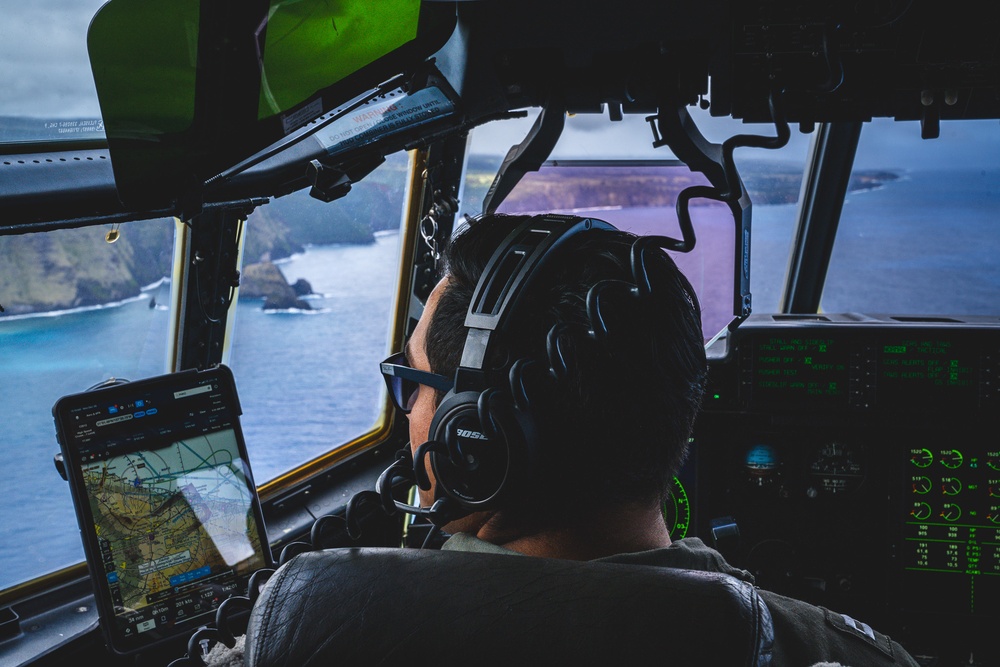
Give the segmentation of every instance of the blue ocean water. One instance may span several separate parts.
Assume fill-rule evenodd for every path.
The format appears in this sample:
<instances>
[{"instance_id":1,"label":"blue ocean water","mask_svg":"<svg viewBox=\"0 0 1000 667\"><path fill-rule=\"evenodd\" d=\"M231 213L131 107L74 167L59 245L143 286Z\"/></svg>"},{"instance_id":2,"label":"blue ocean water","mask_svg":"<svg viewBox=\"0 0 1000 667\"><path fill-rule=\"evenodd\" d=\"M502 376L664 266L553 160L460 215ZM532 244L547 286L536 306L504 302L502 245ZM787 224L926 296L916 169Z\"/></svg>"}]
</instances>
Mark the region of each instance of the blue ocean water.
<instances>
[{"instance_id":1,"label":"blue ocean water","mask_svg":"<svg viewBox=\"0 0 1000 667\"><path fill-rule=\"evenodd\" d=\"M378 365L388 354L388 334L398 273L389 269L398 266L399 236L394 233L377 236L375 245L315 247L279 265L289 282L306 278L318 296L308 299L313 311L263 312L261 300L241 301L236 318L234 342L229 363L234 372L244 411L243 424L254 473L258 481L268 480L366 431L378 420L384 383Z\"/></svg>"},{"instance_id":2,"label":"blue ocean water","mask_svg":"<svg viewBox=\"0 0 1000 667\"><path fill-rule=\"evenodd\" d=\"M849 193L844 206L820 307L828 313L845 312L928 315L1000 315L1000 224L1000 169L957 169L949 171L904 171L899 179L874 189ZM754 312L777 312L795 221L795 205L753 207L751 282Z\"/></svg>"},{"instance_id":3,"label":"blue ocean water","mask_svg":"<svg viewBox=\"0 0 1000 667\"><path fill-rule=\"evenodd\" d=\"M376 365L387 353L386 334L392 311L396 272L384 268L398 265L398 235L379 236L376 245L314 247L280 265L288 280L308 279L319 296L310 300L314 311L263 312L259 300L240 300L230 358L244 410L243 422L253 469L259 483L364 431L377 419L383 384ZM0 589L83 559L68 486L57 474L52 459L57 450L50 409L59 396L81 390L110 377L138 378L163 373L168 310L149 303L168 304L169 283L151 286L140 298L110 307L20 319L0 318L0 413L3 417L4 489L0 499ZM850 194L845 208L822 305L825 311L1000 315L1000 224L1000 170L948 173L913 172L878 189ZM754 206L751 279L755 313L775 311L794 223L795 206ZM731 287L731 250L725 250L720 285Z\"/></svg>"},{"instance_id":4,"label":"blue ocean water","mask_svg":"<svg viewBox=\"0 0 1000 667\"><path fill-rule=\"evenodd\" d=\"M396 272L384 269L398 265L398 234L378 235L375 245L314 247L278 265L291 282L304 277L317 293L308 299L311 311L262 311L262 299L241 299L237 306L229 364L233 370L244 413L242 421L255 480L262 482L369 429L378 417L384 385L377 365L387 354ZM53 458L58 451L51 409L60 396L81 391L112 377L132 380L164 373L168 322L169 282L149 286L139 298L103 307L36 316L0 319L0 413L3 417L4 476L0 505L0 588L83 560L83 553L67 482L58 475Z\"/></svg>"}]
</instances>

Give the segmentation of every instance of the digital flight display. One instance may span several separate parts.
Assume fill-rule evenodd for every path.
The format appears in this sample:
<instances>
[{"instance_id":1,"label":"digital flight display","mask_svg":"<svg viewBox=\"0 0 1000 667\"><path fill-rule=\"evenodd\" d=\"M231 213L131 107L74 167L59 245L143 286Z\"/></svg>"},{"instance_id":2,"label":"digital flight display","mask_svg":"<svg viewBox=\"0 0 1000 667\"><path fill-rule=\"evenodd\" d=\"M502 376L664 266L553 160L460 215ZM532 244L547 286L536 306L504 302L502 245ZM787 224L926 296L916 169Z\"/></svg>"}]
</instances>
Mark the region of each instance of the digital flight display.
<instances>
[{"instance_id":1,"label":"digital flight display","mask_svg":"<svg viewBox=\"0 0 1000 667\"><path fill-rule=\"evenodd\" d=\"M870 331L861 327L775 328L750 330L740 345L740 392L744 406L754 408L885 410L895 411L940 410L978 410L1000 405L1000 393L996 389L1000 376L1000 346L994 333L925 328L901 328L892 330Z\"/></svg>"},{"instance_id":2,"label":"digital flight display","mask_svg":"<svg viewBox=\"0 0 1000 667\"><path fill-rule=\"evenodd\" d=\"M811 404L827 406L831 403L842 403L846 405L849 385L848 346L828 336L819 336L812 332L806 335L769 335L756 337L751 349L753 354L750 377L743 380L749 384L755 404Z\"/></svg>"},{"instance_id":3,"label":"digital flight display","mask_svg":"<svg viewBox=\"0 0 1000 667\"><path fill-rule=\"evenodd\" d=\"M730 442L723 467L706 457L706 469L725 471L727 486L710 510L712 516L732 516L748 541L747 560L777 587L791 570L823 583L825 606L877 616L880 610L868 607L872 590L882 589L892 617L922 633L924 618L961 619L971 633L1000 619L1000 366L1000 319L989 317L959 321L946 318L921 322L850 312L810 318L795 316L748 319L726 343L726 354L714 356L708 418L700 423L699 439ZM766 550L779 543L786 545L775 556ZM850 534L850 545L840 544Z\"/></svg>"},{"instance_id":4,"label":"digital flight display","mask_svg":"<svg viewBox=\"0 0 1000 667\"><path fill-rule=\"evenodd\" d=\"M940 446L914 446L909 451L903 490L904 506L902 565L904 569L904 606L914 609L948 613L994 615L1000 613L1000 444L989 450L948 444ZM929 590L935 591L931 597L924 593Z\"/></svg>"},{"instance_id":5,"label":"digital flight display","mask_svg":"<svg viewBox=\"0 0 1000 667\"><path fill-rule=\"evenodd\" d=\"M974 406L977 400L978 385L977 374L979 362L978 353L973 347L937 336L905 336L883 341L877 347L878 362L876 402L880 406L890 408L901 408L944 401L952 405L957 401L970 401Z\"/></svg>"}]
</instances>

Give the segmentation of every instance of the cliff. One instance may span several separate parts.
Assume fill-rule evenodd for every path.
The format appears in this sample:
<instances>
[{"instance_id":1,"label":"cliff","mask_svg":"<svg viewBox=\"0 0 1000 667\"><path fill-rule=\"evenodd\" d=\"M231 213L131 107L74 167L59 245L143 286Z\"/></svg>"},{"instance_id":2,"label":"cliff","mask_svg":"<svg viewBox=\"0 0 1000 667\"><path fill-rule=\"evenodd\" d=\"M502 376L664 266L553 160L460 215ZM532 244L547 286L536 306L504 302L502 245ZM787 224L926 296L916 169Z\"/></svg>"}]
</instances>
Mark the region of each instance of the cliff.
<instances>
[{"instance_id":1,"label":"cliff","mask_svg":"<svg viewBox=\"0 0 1000 667\"><path fill-rule=\"evenodd\" d=\"M108 244L104 238L111 225L14 236L0 236L0 301L7 315L52 311L110 303L139 295L141 288L171 274L175 221L171 218L122 223L118 241ZM398 228L404 195L395 184L402 182L408 159L405 153L389 157L384 165L353 187L351 196L327 204L300 192L271 200L254 211L247 221L240 295L249 298L273 297L264 307L309 307L299 296L289 299L289 286L271 261L302 252L307 244L374 244L374 231Z\"/></svg>"},{"instance_id":2,"label":"cliff","mask_svg":"<svg viewBox=\"0 0 1000 667\"><path fill-rule=\"evenodd\" d=\"M114 302L138 295L142 286L153 283L168 274L161 267L169 267L173 225L142 223L132 223L115 244L106 243L104 236L109 227L72 229L59 232L0 237L0 301L8 314L14 314L58 310Z\"/></svg>"}]
</instances>

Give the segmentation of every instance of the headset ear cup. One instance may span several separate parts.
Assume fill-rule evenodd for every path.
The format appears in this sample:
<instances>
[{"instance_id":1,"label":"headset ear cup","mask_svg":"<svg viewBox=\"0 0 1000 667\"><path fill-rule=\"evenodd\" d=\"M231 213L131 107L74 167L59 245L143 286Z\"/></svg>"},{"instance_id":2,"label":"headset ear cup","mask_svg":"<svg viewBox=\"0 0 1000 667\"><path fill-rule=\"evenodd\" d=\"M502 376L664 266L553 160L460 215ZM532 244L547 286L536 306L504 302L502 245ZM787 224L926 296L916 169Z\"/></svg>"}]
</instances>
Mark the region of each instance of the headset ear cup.
<instances>
[{"instance_id":1,"label":"headset ear cup","mask_svg":"<svg viewBox=\"0 0 1000 667\"><path fill-rule=\"evenodd\" d=\"M529 410L518 408L511 394L496 392L491 395L488 408L491 426L499 432L498 438L505 442L510 460L510 469L504 490L506 495L511 494L523 495L525 488L533 479L538 466L538 439L534 421Z\"/></svg>"},{"instance_id":2,"label":"headset ear cup","mask_svg":"<svg viewBox=\"0 0 1000 667\"><path fill-rule=\"evenodd\" d=\"M431 451L428 456L438 487L438 495L444 494L454 499L466 510L477 511L497 508L518 479L522 477L523 439L520 429L508 414L509 400L489 400L490 417L487 424L481 420L481 392L468 391L446 396L436 411L430 427L429 438L445 443L446 455L439 451ZM494 413L494 406L499 406L499 410Z\"/></svg>"}]
</instances>

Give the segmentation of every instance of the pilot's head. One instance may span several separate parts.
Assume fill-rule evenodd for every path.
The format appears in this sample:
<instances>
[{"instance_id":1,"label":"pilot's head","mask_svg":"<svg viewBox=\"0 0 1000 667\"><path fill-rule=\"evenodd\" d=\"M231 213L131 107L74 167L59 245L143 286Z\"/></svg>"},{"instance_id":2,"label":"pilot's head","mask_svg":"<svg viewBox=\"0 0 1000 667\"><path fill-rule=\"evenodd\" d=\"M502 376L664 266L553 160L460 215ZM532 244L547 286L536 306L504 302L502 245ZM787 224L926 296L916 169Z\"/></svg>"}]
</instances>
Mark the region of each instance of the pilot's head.
<instances>
[{"instance_id":1,"label":"pilot's head","mask_svg":"<svg viewBox=\"0 0 1000 667\"><path fill-rule=\"evenodd\" d=\"M633 297L626 289L608 289L601 297L599 310L607 335L595 337L587 302L590 289L605 280L627 288L637 282L629 258L636 236L615 230L594 230L575 235L553 250L501 334L497 333L483 368L500 390L509 390L511 364L516 360L531 360L536 371L524 375L536 456L530 475L489 514L496 520L547 528L586 515L588 511L636 503L660 503L685 458L693 422L701 402L706 374L706 361L698 302L690 285L667 254L655 246L644 253L644 269L650 288L644 298ZM452 378L460 364L468 331L465 322L472 296L494 250L524 216L487 215L469 222L453 239L444 252L444 275L433 291L406 349L412 367ZM428 432L445 392L423 385L411 402L409 429L412 449L428 440ZM552 329L561 322L557 360L565 361L566 371L553 372ZM447 530L471 530L485 518L480 512ZM435 489L421 493L422 505L430 505Z\"/></svg>"}]
</instances>

